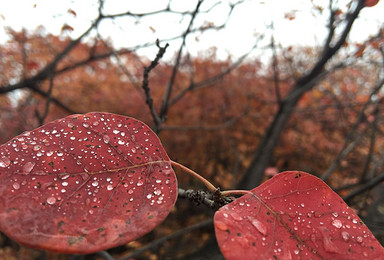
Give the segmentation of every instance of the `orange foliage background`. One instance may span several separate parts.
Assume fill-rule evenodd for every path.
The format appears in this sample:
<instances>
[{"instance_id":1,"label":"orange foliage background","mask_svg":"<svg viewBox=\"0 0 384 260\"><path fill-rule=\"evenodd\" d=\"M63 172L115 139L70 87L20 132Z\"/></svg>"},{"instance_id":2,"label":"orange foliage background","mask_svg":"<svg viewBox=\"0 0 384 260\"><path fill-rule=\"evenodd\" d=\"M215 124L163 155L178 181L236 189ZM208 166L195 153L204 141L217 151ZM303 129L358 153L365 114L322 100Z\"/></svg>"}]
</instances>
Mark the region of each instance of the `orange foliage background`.
<instances>
[{"instance_id":1,"label":"orange foliage background","mask_svg":"<svg viewBox=\"0 0 384 260\"><path fill-rule=\"evenodd\" d=\"M216 82L189 92L170 107L167 119L161 132L160 137L170 157L194 170L224 189L234 188L249 164L260 139L278 107L278 102L272 66L250 58ZM312 91L306 94L300 102L282 135L267 172L272 175L277 172L296 169L321 175L333 161L343 145L346 137L370 93L367 89L377 81L375 65L369 67L365 65L334 71ZM79 44L55 69L59 72L52 82L52 95L74 111L81 113L92 111L102 111L131 116L153 125L141 84L143 69L151 61L128 52L118 58L106 58L66 71L60 70L89 57L89 53L96 55L109 51L108 43L94 40ZM0 73L2 86L34 75L49 62L68 44L69 40L64 37L45 34L42 27L32 34L25 32L10 32L13 38L0 48L2 57ZM16 93L0 96L0 143L5 142L16 135L40 126L35 113L43 114L48 100L26 89ZM205 57L184 57L175 84L171 99L186 88L193 81L198 82L221 73L233 63L230 59L223 61L217 59L213 48ZM356 182L360 172L364 165L369 145L369 135L365 135L357 149L353 150L333 175L330 184L335 187ZM279 92L283 97L294 81L314 60L317 52L313 48L295 47L286 50L286 56L306 55L308 64L292 64L296 69L294 76L288 72L291 63L283 57L278 57L281 71L287 71L280 75ZM155 106L159 110L162 96L174 67L162 61L150 74L150 87ZM192 209L182 203L177 203L182 213L173 213L166 223L173 223L160 228L159 234L168 233L172 224L173 228L185 226L203 217L202 209ZM66 116L68 112L50 103L46 122ZM188 176L177 174L182 188L199 188L203 187ZM360 132L369 131L372 115L368 113L366 121L358 126ZM381 135L374 149L382 150L384 142ZM44 80L40 87L45 90L50 89L50 82ZM129 77L121 68L121 64L130 71ZM201 243L200 237L189 238ZM186 220L185 214L196 216ZM383 125L379 125L379 131L384 131Z\"/></svg>"}]
</instances>

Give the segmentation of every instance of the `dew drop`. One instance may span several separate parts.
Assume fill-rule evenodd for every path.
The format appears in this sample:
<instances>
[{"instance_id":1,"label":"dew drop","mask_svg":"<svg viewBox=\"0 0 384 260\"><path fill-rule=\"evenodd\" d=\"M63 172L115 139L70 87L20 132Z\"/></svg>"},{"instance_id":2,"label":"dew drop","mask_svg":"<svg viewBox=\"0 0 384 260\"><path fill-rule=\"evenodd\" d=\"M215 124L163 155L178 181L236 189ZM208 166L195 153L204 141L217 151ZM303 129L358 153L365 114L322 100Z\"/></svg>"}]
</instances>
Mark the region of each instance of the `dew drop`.
<instances>
[{"instance_id":1,"label":"dew drop","mask_svg":"<svg viewBox=\"0 0 384 260\"><path fill-rule=\"evenodd\" d=\"M137 186L141 186L145 183L141 180L140 180L137 182Z\"/></svg>"},{"instance_id":2,"label":"dew drop","mask_svg":"<svg viewBox=\"0 0 384 260\"><path fill-rule=\"evenodd\" d=\"M357 235L356 240L358 243L362 243L363 242L363 238L360 236L358 236Z\"/></svg>"},{"instance_id":3,"label":"dew drop","mask_svg":"<svg viewBox=\"0 0 384 260\"><path fill-rule=\"evenodd\" d=\"M68 186L68 182L64 181L63 183L62 181L62 186Z\"/></svg>"},{"instance_id":4,"label":"dew drop","mask_svg":"<svg viewBox=\"0 0 384 260\"><path fill-rule=\"evenodd\" d=\"M263 223L256 219L251 219L252 226L253 225L256 229L256 230L262 234L262 235L267 236L267 228Z\"/></svg>"},{"instance_id":5,"label":"dew drop","mask_svg":"<svg viewBox=\"0 0 384 260\"><path fill-rule=\"evenodd\" d=\"M54 197L51 197L47 198L47 203L51 205L55 204L56 200L56 198Z\"/></svg>"},{"instance_id":6,"label":"dew drop","mask_svg":"<svg viewBox=\"0 0 384 260\"><path fill-rule=\"evenodd\" d=\"M149 194L145 197L147 197L147 199L151 199L152 195L153 194Z\"/></svg>"},{"instance_id":7,"label":"dew drop","mask_svg":"<svg viewBox=\"0 0 384 260\"><path fill-rule=\"evenodd\" d=\"M136 153L136 149L134 148L131 149L132 153Z\"/></svg>"},{"instance_id":8,"label":"dew drop","mask_svg":"<svg viewBox=\"0 0 384 260\"><path fill-rule=\"evenodd\" d=\"M132 194L134 192L131 188L128 192L128 194Z\"/></svg>"},{"instance_id":9,"label":"dew drop","mask_svg":"<svg viewBox=\"0 0 384 260\"><path fill-rule=\"evenodd\" d=\"M215 227L220 230L223 231L229 230L228 229L227 225L223 222L219 221L215 221Z\"/></svg>"},{"instance_id":10,"label":"dew drop","mask_svg":"<svg viewBox=\"0 0 384 260\"><path fill-rule=\"evenodd\" d=\"M53 155L53 151L50 150L46 152L47 157L48 156L52 156Z\"/></svg>"},{"instance_id":11,"label":"dew drop","mask_svg":"<svg viewBox=\"0 0 384 260\"><path fill-rule=\"evenodd\" d=\"M35 145L33 149L35 151L37 151L41 149L41 146L39 145Z\"/></svg>"},{"instance_id":12,"label":"dew drop","mask_svg":"<svg viewBox=\"0 0 384 260\"><path fill-rule=\"evenodd\" d=\"M337 228L341 228L342 226L342 222L338 219L336 219L332 221L332 225L336 227Z\"/></svg>"},{"instance_id":13,"label":"dew drop","mask_svg":"<svg viewBox=\"0 0 384 260\"><path fill-rule=\"evenodd\" d=\"M155 190L154 193L155 195L159 196L161 193L161 191L159 190Z\"/></svg>"},{"instance_id":14,"label":"dew drop","mask_svg":"<svg viewBox=\"0 0 384 260\"><path fill-rule=\"evenodd\" d=\"M20 184L18 183L13 183L13 185L12 185L15 190L18 190L20 188Z\"/></svg>"},{"instance_id":15,"label":"dew drop","mask_svg":"<svg viewBox=\"0 0 384 260\"><path fill-rule=\"evenodd\" d=\"M75 140L76 139L73 135L72 137L71 135L70 140Z\"/></svg>"},{"instance_id":16,"label":"dew drop","mask_svg":"<svg viewBox=\"0 0 384 260\"><path fill-rule=\"evenodd\" d=\"M98 187L98 183L99 182L96 181L92 182L92 186L96 187L97 185Z\"/></svg>"},{"instance_id":17,"label":"dew drop","mask_svg":"<svg viewBox=\"0 0 384 260\"><path fill-rule=\"evenodd\" d=\"M119 134L120 131L118 130L113 130L114 135L115 134Z\"/></svg>"},{"instance_id":18,"label":"dew drop","mask_svg":"<svg viewBox=\"0 0 384 260\"><path fill-rule=\"evenodd\" d=\"M0 167L8 167L10 165L11 161L7 157L3 156L4 157L0 158Z\"/></svg>"},{"instance_id":19,"label":"dew drop","mask_svg":"<svg viewBox=\"0 0 384 260\"><path fill-rule=\"evenodd\" d=\"M349 241L350 238L350 234L348 232L344 231L340 233L342 234L341 235L344 241Z\"/></svg>"},{"instance_id":20,"label":"dew drop","mask_svg":"<svg viewBox=\"0 0 384 260\"><path fill-rule=\"evenodd\" d=\"M123 140L119 140L118 143L120 145L124 145L125 143Z\"/></svg>"},{"instance_id":21,"label":"dew drop","mask_svg":"<svg viewBox=\"0 0 384 260\"><path fill-rule=\"evenodd\" d=\"M94 212L91 208L88 212L89 214L93 214Z\"/></svg>"},{"instance_id":22,"label":"dew drop","mask_svg":"<svg viewBox=\"0 0 384 260\"><path fill-rule=\"evenodd\" d=\"M59 151L57 151L57 156L61 157L62 155L63 157L63 152Z\"/></svg>"},{"instance_id":23,"label":"dew drop","mask_svg":"<svg viewBox=\"0 0 384 260\"><path fill-rule=\"evenodd\" d=\"M66 174L62 176L59 178L63 180L70 178L68 177L71 175L67 174Z\"/></svg>"},{"instance_id":24,"label":"dew drop","mask_svg":"<svg viewBox=\"0 0 384 260\"><path fill-rule=\"evenodd\" d=\"M104 143L109 143L110 139L111 138L107 135L104 135L103 137Z\"/></svg>"},{"instance_id":25,"label":"dew drop","mask_svg":"<svg viewBox=\"0 0 384 260\"><path fill-rule=\"evenodd\" d=\"M33 162L27 162L23 167L22 173L27 175L28 174L31 172L35 165L35 163Z\"/></svg>"},{"instance_id":26,"label":"dew drop","mask_svg":"<svg viewBox=\"0 0 384 260\"><path fill-rule=\"evenodd\" d=\"M98 121L94 121L93 124L93 126L95 126L99 125L99 122Z\"/></svg>"},{"instance_id":27,"label":"dew drop","mask_svg":"<svg viewBox=\"0 0 384 260\"><path fill-rule=\"evenodd\" d=\"M84 122L82 125L86 128L90 127L88 126L90 125Z\"/></svg>"},{"instance_id":28,"label":"dew drop","mask_svg":"<svg viewBox=\"0 0 384 260\"><path fill-rule=\"evenodd\" d=\"M112 185L108 185L107 188L107 190L112 190L113 188L113 186Z\"/></svg>"}]
</instances>

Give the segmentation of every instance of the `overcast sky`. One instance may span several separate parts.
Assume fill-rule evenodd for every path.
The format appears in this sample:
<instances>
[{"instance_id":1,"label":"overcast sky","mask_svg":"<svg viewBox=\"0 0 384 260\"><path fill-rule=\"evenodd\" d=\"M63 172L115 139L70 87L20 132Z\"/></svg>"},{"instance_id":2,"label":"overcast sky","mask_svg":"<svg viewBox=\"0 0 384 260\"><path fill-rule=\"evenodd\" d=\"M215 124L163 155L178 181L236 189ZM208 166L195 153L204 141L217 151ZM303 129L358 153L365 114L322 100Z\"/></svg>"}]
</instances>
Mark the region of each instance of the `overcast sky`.
<instances>
[{"instance_id":1,"label":"overcast sky","mask_svg":"<svg viewBox=\"0 0 384 260\"><path fill-rule=\"evenodd\" d=\"M248 51L255 42L255 35L263 34L268 26L274 21L274 37L284 45L296 44L313 45L321 43L327 31L325 25L327 18L326 12L323 16L313 10L311 0L282 0L246 1L237 7L228 22L225 30L197 35L188 39L188 50L193 54L197 54L211 46L219 46L219 55L227 56L229 52L237 57ZM12 1L0 1L0 41L4 41L6 37L4 27L8 26L16 30L23 28L32 29L43 24L49 33L59 34L64 23L68 24L75 29L68 35L75 37L85 31L97 14L97 0L82 1L66 0L14 0ZM105 37L109 36L117 47L131 47L144 42L153 42L157 38L162 39L171 38L186 29L189 19L181 20L179 15L168 14L152 16L139 22L133 18L125 18L102 23L98 30ZM358 41L376 33L378 29L384 22L384 0L376 6L364 9L351 34L351 41ZM147 12L163 8L167 5L168 0L128 0L124 1L116 0L106 0L105 11L109 13L118 13L127 11L136 12ZM209 14L200 16L196 23L207 21L219 24L224 23L229 10L227 1L222 1ZM175 0L171 2L173 10L194 10L196 1ZM142 51L141 54L148 55L154 55L158 50L154 47ZM215 1L211 0L206 0L202 6L203 10L212 6ZM174 53L179 46L176 41L169 49L168 53ZM293 14L296 18L292 20L287 19L287 14ZM68 12L69 9L76 11L76 16ZM324 0L312 1L323 3L329 2ZM341 3L346 1L340 0Z\"/></svg>"}]
</instances>

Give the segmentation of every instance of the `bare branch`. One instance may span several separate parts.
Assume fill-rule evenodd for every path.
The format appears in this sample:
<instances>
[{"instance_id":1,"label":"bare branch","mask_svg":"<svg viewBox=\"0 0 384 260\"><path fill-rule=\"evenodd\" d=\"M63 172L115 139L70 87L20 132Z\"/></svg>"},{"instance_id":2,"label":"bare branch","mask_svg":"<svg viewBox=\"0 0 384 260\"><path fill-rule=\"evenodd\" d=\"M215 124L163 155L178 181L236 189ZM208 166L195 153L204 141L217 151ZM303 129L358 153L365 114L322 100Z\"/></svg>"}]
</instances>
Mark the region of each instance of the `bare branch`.
<instances>
[{"instance_id":1,"label":"bare branch","mask_svg":"<svg viewBox=\"0 0 384 260\"><path fill-rule=\"evenodd\" d=\"M178 70L180 63L181 58L183 49L185 45L186 39L190 32L194 21L198 13L200 7L204 0L199 0L193 13L189 24L184 34L183 35L182 42L179 49L176 60L176 62L173 69L172 74L164 95L160 111L159 116L162 121L164 121L167 113L169 104L169 100L175 80Z\"/></svg>"},{"instance_id":2,"label":"bare branch","mask_svg":"<svg viewBox=\"0 0 384 260\"><path fill-rule=\"evenodd\" d=\"M42 126L43 125L46 118L48 116L50 105L52 98L52 91L54 83L54 76L52 73L49 80L49 89L47 93L48 97L45 103L45 106L44 111L42 115L39 113L38 109L35 110L35 114L38 120L40 126Z\"/></svg>"},{"instance_id":3,"label":"bare branch","mask_svg":"<svg viewBox=\"0 0 384 260\"><path fill-rule=\"evenodd\" d=\"M376 86L370 94L370 95L364 105L360 111L354 124L348 134L346 138L343 146L338 155L334 161L329 167L326 171L321 177L322 180L326 180L338 166L343 158L350 152L362 137L362 135L356 135L356 134L358 130L358 126L364 121L365 121L365 112L368 107L372 102L372 97L378 93L382 88L384 85L384 79L382 79ZM354 141L354 136L356 136L355 140Z\"/></svg>"},{"instance_id":4,"label":"bare branch","mask_svg":"<svg viewBox=\"0 0 384 260\"><path fill-rule=\"evenodd\" d=\"M371 189L382 182L383 180L384 182L384 173L381 173L381 174L371 179L365 184L361 186L360 187L349 194L347 196L343 197L343 200L347 203L349 203L352 199L358 195L362 194L362 193Z\"/></svg>"},{"instance_id":5,"label":"bare branch","mask_svg":"<svg viewBox=\"0 0 384 260\"><path fill-rule=\"evenodd\" d=\"M149 74L151 70L155 68L158 64L160 59L161 59L169 45L167 44L163 47L159 46L159 41L157 41L157 45L159 49L159 50L156 57L155 58L148 67L145 67L144 72L142 87L144 90L146 98L146 102L149 108L154 121L155 126L155 131L157 132L161 129L162 121L160 117L158 115L153 105L153 100L150 93L149 84Z\"/></svg>"},{"instance_id":6,"label":"bare branch","mask_svg":"<svg viewBox=\"0 0 384 260\"><path fill-rule=\"evenodd\" d=\"M146 251L156 249L167 241L172 240L196 230L207 227L212 226L213 222L213 218L208 220L204 221L185 228L166 236L164 236L156 240L137 250L128 255L124 256L118 260L126 260L136 258Z\"/></svg>"}]
</instances>

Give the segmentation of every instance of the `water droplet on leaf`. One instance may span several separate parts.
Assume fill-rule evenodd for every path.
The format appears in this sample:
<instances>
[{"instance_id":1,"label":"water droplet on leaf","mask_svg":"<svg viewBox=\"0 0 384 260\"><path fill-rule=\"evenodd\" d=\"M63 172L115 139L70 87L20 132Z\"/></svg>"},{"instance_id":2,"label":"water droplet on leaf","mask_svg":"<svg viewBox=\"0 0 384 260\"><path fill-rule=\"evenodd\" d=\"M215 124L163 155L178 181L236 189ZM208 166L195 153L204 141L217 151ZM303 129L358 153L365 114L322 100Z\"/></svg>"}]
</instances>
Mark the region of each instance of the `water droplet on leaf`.
<instances>
[{"instance_id":1,"label":"water droplet on leaf","mask_svg":"<svg viewBox=\"0 0 384 260\"><path fill-rule=\"evenodd\" d=\"M222 231L224 231L228 230L228 229L227 225L223 222L219 221L215 221L215 227Z\"/></svg>"},{"instance_id":2,"label":"water droplet on leaf","mask_svg":"<svg viewBox=\"0 0 384 260\"><path fill-rule=\"evenodd\" d=\"M27 162L23 167L22 173L26 175L30 173L34 167L35 165L35 163L33 162Z\"/></svg>"},{"instance_id":3,"label":"water droplet on leaf","mask_svg":"<svg viewBox=\"0 0 384 260\"><path fill-rule=\"evenodd\" d=\"M348 241L350 238L350 234L348 232L344 231L342 232L341 233L342 237L344 241Z\"/></svg>"},{"instance_id":4,"label":"water droplet on leaf","mask_svg":"<svg viewBox=\"0 0 384 260\"><path fill-rule=\"evenodd\" d=\"M104 143L109 143L110 139L111 138L107 135L104 135L103 137Z\"/></svg>"},{"instance_id":5,"label":"water droplet on leaf","mask_svg":"<svg viewBox=\"0 0 384 260\"><path fill-rule=\"evenodd\" d=\"M336 227L337 228L341 228L342 226L342 222L338 219L336 219L332 221L332 225Z\"/></svg>"},{"instance_id":6,"label":"water droplet on leaf","mask_svg":"<svg viewBox=\"0 0 384 260\"><path fill-rule=\"evenodd\" d=\"M20 184L18 183L13 183L12 187L16 190L18 190L20 188Z\"/></svg>"},{"instance_id":7,"label":"water droplet on leaf","mask_svg":"<svg viewBox=\"0 0 384 260\"><path fill-rule=\"evenodd\" d=\"M0 158L0 167L7 167L9 166L11 161L10 161L8 157L2 156L4 157Z\"/></svg>"},{"instance_id":8,"label":"water droplet on leaf","mask_svg":"<svg viewBox=\"0 0 384 260\"><path fill-rule=\"evenodd\" d=\"M47 198L47 203L51 205L55 204L56 200L56 198L54 197L51 197Z\"/></svg>"},{"instance_id":9,"label":"water droplet on leaf","mask_svg":"<svg viewBox=\"0 0 384 260\"><path fill-rule=\"evenodd\" d=\"M254 219L249 218L252 224L256 229L256 230L262 234L262 235L267 236L267 228L262 222L257 219L253 218Z\"/></svg>"}]
</instances>

